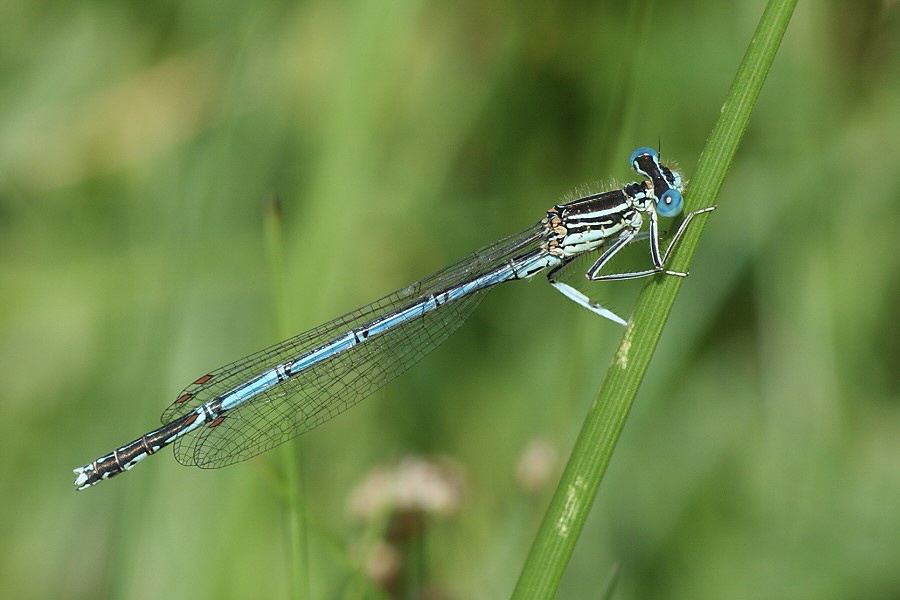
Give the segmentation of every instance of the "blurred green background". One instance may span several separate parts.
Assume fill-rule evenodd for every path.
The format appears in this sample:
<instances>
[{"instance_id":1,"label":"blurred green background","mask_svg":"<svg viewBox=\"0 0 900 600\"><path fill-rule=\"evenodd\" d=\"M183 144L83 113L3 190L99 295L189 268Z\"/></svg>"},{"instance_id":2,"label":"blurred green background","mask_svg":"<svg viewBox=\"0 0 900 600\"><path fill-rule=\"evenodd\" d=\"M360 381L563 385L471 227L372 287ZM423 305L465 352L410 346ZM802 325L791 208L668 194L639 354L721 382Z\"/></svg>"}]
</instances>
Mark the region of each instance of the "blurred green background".
<instances>
[{"instance_id":1,"label":"blurred green background","mask_svg":"<svg viewBox=\"0 0 900 600\"><path fill-rule=\"evenodd\" d=\"M534 222L567 191L587 181L630 181L626 157L638 145L658 146L690 175L765 2L350 2L4 3L0 9L0 279L2 493L0 507L0 596L10 598L278 598L291 593L281 451L217 471L182 468L167 450L126 476L75 494L70 470L154 428L161 410L196 376L422 278L474 249ZM900 6L892 1L800 3L755 113L559 593L561 598L597 598L616 563L621 567L615 598L900 598L900 342L894 309L900 301ZM453 513L426 515L418 551L419 588L436 598L503 598L510 593L563 461L622 332L537 281L500 286L448 343L374 397L297 441L309 526L309 587L313 598L370 597L361 550L378 526L360 524L347 509L352 492L373 469L416 454L457 465L463 500ZM548 475L525 487L516 474L527 448L539 440L557 453ZM273 262L270 205L280 201L283 263ZM601 299L612 284L589 287Z\"/></svg>"}]
</instances>

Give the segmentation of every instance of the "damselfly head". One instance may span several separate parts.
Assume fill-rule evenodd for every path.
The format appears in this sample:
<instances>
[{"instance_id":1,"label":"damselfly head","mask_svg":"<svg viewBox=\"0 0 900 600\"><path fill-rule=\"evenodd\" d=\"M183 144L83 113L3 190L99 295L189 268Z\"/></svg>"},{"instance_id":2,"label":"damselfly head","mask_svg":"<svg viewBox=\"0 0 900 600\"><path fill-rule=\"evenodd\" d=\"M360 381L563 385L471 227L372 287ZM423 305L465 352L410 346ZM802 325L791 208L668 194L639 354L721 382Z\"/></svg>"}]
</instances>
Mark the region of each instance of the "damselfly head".
<instances>
[{"instance_id":1,"label":"damselfly head","mask_svg":"<svg viewBox=\"0 0 900 600\"><path fill-rule=\"evenodd\" d=\"M658 214L663 217L675 217L683 211L683 198L681 192L683 188L683 179L679 173L662 164L658 153L653 148L645 147L640 147L632 153L630 161L633 169L638 173L650 179L654 197L656 198L656 209Z\"/></svg>"}]
</instances>

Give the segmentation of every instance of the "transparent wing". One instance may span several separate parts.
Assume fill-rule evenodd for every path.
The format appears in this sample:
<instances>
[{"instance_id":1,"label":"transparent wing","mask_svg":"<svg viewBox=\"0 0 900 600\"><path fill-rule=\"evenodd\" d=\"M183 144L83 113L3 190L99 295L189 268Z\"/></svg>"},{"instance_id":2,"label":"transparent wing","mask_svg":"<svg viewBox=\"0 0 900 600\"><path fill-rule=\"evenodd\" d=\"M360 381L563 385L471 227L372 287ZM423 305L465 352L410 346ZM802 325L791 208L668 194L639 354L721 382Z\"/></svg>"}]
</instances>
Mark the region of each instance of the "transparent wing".
<instances>
[{"instance_id":1,"label":"transparent wing","mask_svg":"<svg viewBox=\"0 0 900 600\"><path fill-rule=\"evenodd\" d=\"M487 288L453 301L320 363L268 390L226 414L224 419L213 426L198 428L176 441L174 447L176 459L182 464L214 469L244 460L267 450L328 420L374 392L413 365L453 333L478 305ZM303 355L354 329L382 318L433 294L457 285L538 248L541 242L541 227L537 225L485 247L427 278L336 319L200 377L184 389L176 401L163 412L161 420L167 423L286 361Z\"/></svg>"}]
</instances>

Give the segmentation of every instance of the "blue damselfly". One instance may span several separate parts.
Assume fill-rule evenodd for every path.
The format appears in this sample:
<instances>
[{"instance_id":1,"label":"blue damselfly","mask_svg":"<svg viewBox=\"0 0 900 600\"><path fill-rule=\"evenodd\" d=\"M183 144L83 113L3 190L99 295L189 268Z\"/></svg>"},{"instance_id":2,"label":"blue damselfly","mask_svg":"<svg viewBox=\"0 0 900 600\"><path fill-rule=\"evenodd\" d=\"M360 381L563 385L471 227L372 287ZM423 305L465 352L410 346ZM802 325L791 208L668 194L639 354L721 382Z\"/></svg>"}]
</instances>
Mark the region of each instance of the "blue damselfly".
<instances>
[{"instance_id":1,"label":"blue damselfly","mask_svg":"<svg viewBox=\"0 0 900 600\"><path fill-rule=\"evenodd\" d=\"M585 274L591 281L633 279L660 274L683 276L687 274L666 269L667 259L691 220L713 206L687 214L665 250L661 253L658 218L679 216L683 207L681 175L662 164L656 151L642 146L631 155L631 166L647 180L553 206L537 224L485 247L433 275L341 317L204 375L191 383L161 415L164 425L76 470L76 489L84 489L129 469L148 456L173 443L178 462L212 469L245 460L315 427L363 399L410 367L443 341L465 320L488 290L502 282L528 278L546 270L550 284L568 298L591 311L623 325L627 322L558 278L578 255L603 250ZM619 273L599 272L627 244L648 238L652 265L648 269ZM649 222L646 232L641 231L645 219Z\"/></svg>"}]
</instances>

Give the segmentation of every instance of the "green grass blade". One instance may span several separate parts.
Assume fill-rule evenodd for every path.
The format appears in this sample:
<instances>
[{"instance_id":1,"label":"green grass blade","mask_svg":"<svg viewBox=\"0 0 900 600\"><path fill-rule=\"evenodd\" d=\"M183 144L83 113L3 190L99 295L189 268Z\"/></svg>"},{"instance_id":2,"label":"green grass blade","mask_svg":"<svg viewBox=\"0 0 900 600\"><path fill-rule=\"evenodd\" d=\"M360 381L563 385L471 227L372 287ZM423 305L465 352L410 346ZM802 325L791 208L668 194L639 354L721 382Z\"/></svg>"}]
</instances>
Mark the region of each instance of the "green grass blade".
<instances>
[{"instance_id":1,"label":"green grass blade","mask_svg":"<svg viewBox=\"0 0 900 600\"><path fill-rule=\"evenodd\" d=\"M567 465L527 558L513 595L517 599L553 598L583 526L598 488L683 279L678 277L660 277L644 288L596 399L590 408ZM794 10L797 0L770 0L763 14L725 101L721 115L702 153L691 183L688 210L711 205L714 201L746 127L752 110ZM672 270L685 270L695 250L707 218L703 214L688 229L670 264Z\"/></svg>"},{"instance_id":2,"label":"green grass blade","mask_svg":"<svg viewBox=\"0 0 900 600\"><path fill-rule=\"evenodd\" d=\"M288 583L291 598L302 599L310 597L309 576L309 564L307 532L307 505L303 487L300 459L298 455L298 442L294 440L281 446L282 464L284 468L284 494L286 530L289 550L288 569ZM284 283L284 260L283 223L278 199L273 197L267 201L265 208L264 230L272 279L273 293L276 307L277 337L282 340L288 336L288 301Z\"/></svg>"}]
</instances>

